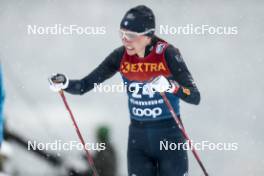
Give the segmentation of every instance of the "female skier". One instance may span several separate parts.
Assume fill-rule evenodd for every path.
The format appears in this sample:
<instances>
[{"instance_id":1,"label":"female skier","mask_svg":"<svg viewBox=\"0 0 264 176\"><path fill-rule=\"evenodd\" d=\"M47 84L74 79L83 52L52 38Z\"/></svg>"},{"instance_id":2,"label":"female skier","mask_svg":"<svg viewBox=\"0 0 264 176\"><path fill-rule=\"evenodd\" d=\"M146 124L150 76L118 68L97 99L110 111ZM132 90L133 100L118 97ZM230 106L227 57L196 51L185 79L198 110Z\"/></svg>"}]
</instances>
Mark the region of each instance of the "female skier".
<instances>
[{"instance_id":1,"label":"female skier","mask_svg":"<svg viewBox=\"0 0 264 176\"><path fill-rule=\"evenodd\" d=\"M129 134L127 155L129 176L188 176L188 162L187 151L180 147L175 150L170 149L167 145L172 143L177 144L184 143L185 140L179 128L176 124L172 116L159 92L165 92L177 115L180 116L179 99L186 102L197 105L200 101L200 94L184 61L178 49L155 35L155 18L151 9L143 5L132 8L128 11L123 18L120 25L120 35L123 45L116 49L105 58L100 65L89 74L80 80L69 80L67 76L60 74L52 75L49 80L53 90L58 91L63 90L71 94L77 94L81 95L93 89L95 85L101 83L118 72L121 74L124 82L127 86L128 102L131 122L129 128Z\"/></svg>"}]
</instances>

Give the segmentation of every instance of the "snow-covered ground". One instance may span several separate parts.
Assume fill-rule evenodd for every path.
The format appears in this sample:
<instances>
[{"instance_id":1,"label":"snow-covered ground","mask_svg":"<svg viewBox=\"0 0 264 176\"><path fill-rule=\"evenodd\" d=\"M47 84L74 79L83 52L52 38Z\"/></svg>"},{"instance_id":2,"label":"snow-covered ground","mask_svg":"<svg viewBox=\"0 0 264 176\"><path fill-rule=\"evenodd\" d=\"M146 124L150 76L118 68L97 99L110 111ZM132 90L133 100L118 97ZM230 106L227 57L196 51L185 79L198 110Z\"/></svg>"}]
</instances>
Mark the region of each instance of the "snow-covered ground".
<instances>
[{"instance_id":1,"label":"snow-covered ground","mask_svg":"<svg viewBox=\"0 0 264 176\"><path fill-rule=\"evenodd\" d=\"M121 45L118 33L120 21L127 9L139 4L145 4L151 7L156 15L158 33L160 25L176 26L190 24L199 25L206 24L214 26L238 26L238 35L158 35L179 48L201 92L202 100L200 106L193 106L182 102L182 114L185 125L192 139L196 141L207 140L213 142L236 142L240 145L237 151L203 151L199 152L203 161L211 174L215 176L232 175L249 176L258 176L264 174L264 167L263 150L264 144L262 132L264 122L263 117L264 112L263 107L264 90L263 71L264 60L263 55L264 29L264 2L258 1L199 1L175 1L171 0L151 1L124 1L118 0L108 1L104 0L90 1L83 0L77 1L70 1L44 0L40 1L8 0L0 0L0 57L3 66L6 92L6 103L5 110L8 126L14 131L31 139L43 142L51 142L57 139L65 141L77 140L76 134L63 105L58 95L50 91L48 87L47 77L52 73L57 72L65 73L71 78L81 78L91 71L115 48ZM126 155L128 126L129 122L125 93L98 93L90 92L83 96L67 96L86 140L91 142L96 140L94 132L97 125L105 123L111 125L113 143L118 152L119 164L119 175L126 176ZM55 175L59 173L40 159L14 145L11 161L18 171L24 175ZM105 27L106 33L102 35L27 35L27 25L34 25L51 26L55 24ZM190 152L190 175L195 176L201 175L200 169ZM61 151L60 155L69 160L79 155L77 151L65 152ZM110 84L120 82L122 78L118 74L106 82Z\"/></svg>"}]
</instances>

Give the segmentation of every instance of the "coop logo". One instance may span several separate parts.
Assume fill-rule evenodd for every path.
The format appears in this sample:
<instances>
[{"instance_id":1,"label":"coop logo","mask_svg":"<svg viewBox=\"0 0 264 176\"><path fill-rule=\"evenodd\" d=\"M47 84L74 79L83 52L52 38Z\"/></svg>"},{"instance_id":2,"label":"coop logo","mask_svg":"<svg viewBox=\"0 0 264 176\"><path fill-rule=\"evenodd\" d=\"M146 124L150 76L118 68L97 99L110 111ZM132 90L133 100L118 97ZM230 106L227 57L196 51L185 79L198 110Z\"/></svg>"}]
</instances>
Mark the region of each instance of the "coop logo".
<instances>
[{"instance_id":1,"label":"coop logo","mask_svg":"<svg viewBox=\"0 0 264 176\"><path fill-rule=\"evenodd\" d=\"M133 64L128 62L124 62L121 67L121 71L124 73L133 72L153 72L166 71L166 67L165 66L162 62L158 63L137 63Z\"/></svg>"},{"instance_id":2,"label":"coop logo","mask_svg":"<svg viewBox=\"0 0 264 176\"><path fill-rule=\"evenodd\" d=\"M157 116L161 115L162 111L162 109L158 107L152 109L148 108L143 109L134 107L132 109L132 113L137 116L142 117L144 116L156 118Z\"/></svg>"}]
</instances>

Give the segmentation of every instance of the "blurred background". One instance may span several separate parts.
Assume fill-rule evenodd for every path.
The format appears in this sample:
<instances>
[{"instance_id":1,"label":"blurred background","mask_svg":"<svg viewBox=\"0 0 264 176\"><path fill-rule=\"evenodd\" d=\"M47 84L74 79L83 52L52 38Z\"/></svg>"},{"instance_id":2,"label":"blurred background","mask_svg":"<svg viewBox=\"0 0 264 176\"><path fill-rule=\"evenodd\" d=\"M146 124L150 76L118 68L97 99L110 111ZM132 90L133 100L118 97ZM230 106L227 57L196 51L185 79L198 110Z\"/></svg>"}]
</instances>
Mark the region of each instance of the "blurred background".
<instances>
[{"instance_id":1,"label":"blurred background","mask_svg":"<svg viewBox=\"0 0 264 176\"><path fill-rule=\"evenodd\" d=\"M35 140L39 142L53 142L60 139L64 142L78 139L66 110L58 94L50 91L47 79L51 74L57 72L64 73L73 79L81 78L91 71L114 49L121 45L118 33L120 22L127 9L140 4L144 4L152 8L156 16L157 26L157 35L179 48L201 92L202 100L200 106L194 106L181 102L181 113L187 130L191 138L197 142L204 140L212 142L238 142L238 151L199 151L201 157L210 174L216 176L230 175L251 176L259 176L264 174L263 109L264 89L263 72L264 60L263 56L264 28L264 2L256 0L250 1L243 0L223 1L188 1L162 0L158 1L138 0L129 1L113 0L109 1L103 0L92 1L88 0L75 1L71 0L60 1L56 0L0 0L0 54L6 97L4 112L7 126L9 130L28 140ZM102 124L109 126L111 134L111 142L115 149L117 157L118 175L123 176L127 175L126 155L129 120L126 93L96 93L92 91L82 96L67 95L68 100L78 121L80 128L87 142L96 142L96 128ZM10 141L7 148L8 159L6 165L11 175L25 176L64 175L63 169L26 150L15 142ZM55 24L87 26L105 26L105 34L91 35L28 35L27 30L27 25L51 26ZM182 26L187 24L220 26L238 26L238 35L207 35L159 34L159 25ZM82 151L50 151L63 160L64 165L78 165ZM190 175L197 176L202 174L201 170L190 152ZM117 74L105 83L118 84L122 78Z\"/></svg>"}]
</instances>

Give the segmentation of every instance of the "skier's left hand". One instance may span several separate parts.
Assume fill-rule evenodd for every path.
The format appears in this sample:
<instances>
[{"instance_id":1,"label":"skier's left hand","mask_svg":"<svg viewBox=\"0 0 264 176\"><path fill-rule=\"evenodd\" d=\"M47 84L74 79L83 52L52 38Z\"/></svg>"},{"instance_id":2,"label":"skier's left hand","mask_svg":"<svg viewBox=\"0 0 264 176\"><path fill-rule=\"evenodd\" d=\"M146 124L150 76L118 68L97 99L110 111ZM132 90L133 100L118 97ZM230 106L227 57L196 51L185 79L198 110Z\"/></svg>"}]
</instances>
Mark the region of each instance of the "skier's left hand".
<instances>
[{"instance_id":1,"label":"skier's left hand","mask_svg":"<svg viewBox=\"0 0 264 176\"><path fill-rule=\"evenodd\" d=\"M155 91L158 92L164 92L177 93L177 90L178 92L180 86L179 85L176 81L168 80L165 76L161 75L155 78L149 83L151 88Z\"/></svg>"}]
</instances>

